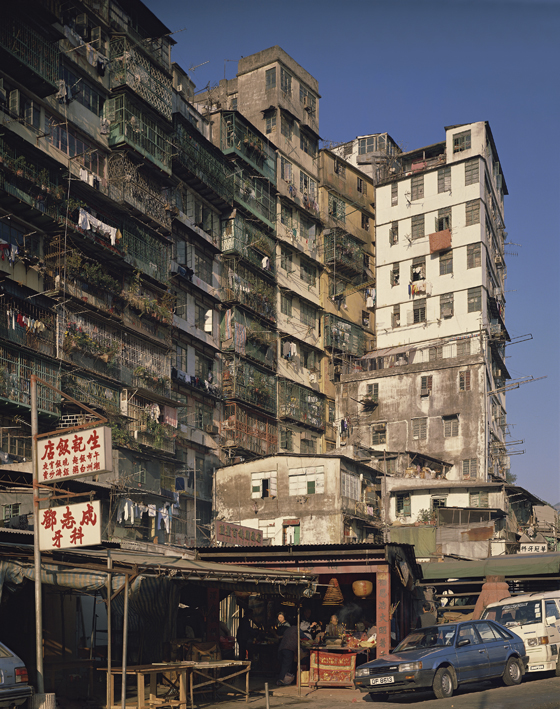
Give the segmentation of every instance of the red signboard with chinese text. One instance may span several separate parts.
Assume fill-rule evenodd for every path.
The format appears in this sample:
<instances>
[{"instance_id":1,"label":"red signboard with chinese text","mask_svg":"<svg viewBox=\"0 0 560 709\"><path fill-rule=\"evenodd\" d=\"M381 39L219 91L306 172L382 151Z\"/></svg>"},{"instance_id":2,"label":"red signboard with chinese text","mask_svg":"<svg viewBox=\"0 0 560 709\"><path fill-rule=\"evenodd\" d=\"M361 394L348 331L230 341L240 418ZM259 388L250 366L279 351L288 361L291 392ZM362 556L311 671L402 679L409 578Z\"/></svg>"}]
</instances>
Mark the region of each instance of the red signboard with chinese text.
<instances>
[{"instance_id":1,"label":"red signboard with chinese text","mask_svg":"<svg viewBox=\"0 0 560 709\"><path fill-rule=\"evenodd\" d=\"M390 613L391 605L391 599L390 578L388 569L386 570L379 570L376 575L376 610L377 640L376 645L377 657L390 653L391 648L391 636L390 629L391 617Z\"/></svg>"},{"instance_id":2,"label":"red signboard with chinese text","mask_svg":"<svg viewBox=\"0 0 560 709\"><path fill-rule=\"evenodd\" d=\"M38 439L37 445L38 455L37 467L39 483L55 482L67 478L98 474L112 471L112 442L111 429L107 427L98 427L86 430L72 431Z\"/></svg>"},{"instance_id":3,"label":"red signboard with chinese text","mask_svg":"<svg viewBox=\"0 0 560 709\"><path fill-rule=\"evenodd\" d=\"M69 548L77 548L101 544L101 525L100 504L99 500L91 502L72 505L65 505L39 510L39 546L41 551L46 550Z\"/></svg>"},{"instance_id":4,"label":"red signboard with chinese text","mask_svg":"<svg viewBox=\"0 0 560 709\"><path fill-rule=\"evenodd\" d=\"M216 541L230 545L249 546L262 546L262 540L263 538L262 531L247 527L223 522L216 522L215 530Z\"/></svg>"}]
</instances>

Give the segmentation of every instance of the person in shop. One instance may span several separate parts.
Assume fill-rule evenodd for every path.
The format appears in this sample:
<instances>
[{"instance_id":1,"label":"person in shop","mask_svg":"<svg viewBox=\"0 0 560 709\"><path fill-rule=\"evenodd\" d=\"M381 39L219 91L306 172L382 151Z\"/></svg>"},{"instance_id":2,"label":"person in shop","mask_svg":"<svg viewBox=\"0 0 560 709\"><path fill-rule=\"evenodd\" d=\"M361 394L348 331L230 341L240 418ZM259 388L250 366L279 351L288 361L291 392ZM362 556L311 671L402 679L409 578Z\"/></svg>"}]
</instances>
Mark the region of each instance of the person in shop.
<instances>
[{"instance_id":1,"label":"person in shop","mask_svg":"<svg viewBox=\"0 0 560 709\"><path fill-rule=\"evenodd\" d=\"M286 619L283 613L279 612L277 617L277 621L276 636L282 638L287 628L291 627L289 622Z\"/></svg>"},{"instance_id":2,"label":"person in shop","mask_svg":"<svg viewBox=\"0 0 560 709\"><path fill-rule=\"evenodd\" d=\"M300 623L300 630L310 639L314 639L321 630L321 624L316 621L311 621L312 613L312 609L308 607L304 610L303 614L303 618Z\"/></svg>"},{"instance_id":3,"label":"person in shop","mask_svg":"<svg viewBox=\"0 0 560 709\"><path fill-rule=\"evenodd\" d=\"M342 629L338 622L338 617L336 614L332 614L329 622L326 627L324 634L325 639L330 638L338 638L342 633Z\"/></svg>"},{"instance_id":4,"label":"person in shop","mask_svg":"<svg viewBox=\"0 0 560 709\"><path fill-rule=\"evenodd\" d=\"M253 615L251 610L249 608L243 616L240 621L236 636L239 649L239 660L246 660L248 647L254 641L256 634L255 630L252 626Z\"/></svg>"},{"instance_id":5,"label":"person in shop","mask_svg":"<svg viewBox=\"0 0 560 709\"><path fill-rule=\"evenodd\" d=\"M278 650L278 656L280 663L280 671L276 684L279 686L292 684L295 678L294 665L294 660L297 655L298 643L300 639L306 637L304 633L295 626L288 626L284 632Z\"/></svg>"},{"instance_id":6,"label":"person in shop","mask_svg":"<svg viewBox=\"0 0 560 709\"><path fill-rule=\"evenodd\" d=\"M437 618L436 614L432 611L432 605L428 602L424 602L422 608L422 613L418 617L417 628L422 628L437 624Z\"/></svg>"}]
</instances>

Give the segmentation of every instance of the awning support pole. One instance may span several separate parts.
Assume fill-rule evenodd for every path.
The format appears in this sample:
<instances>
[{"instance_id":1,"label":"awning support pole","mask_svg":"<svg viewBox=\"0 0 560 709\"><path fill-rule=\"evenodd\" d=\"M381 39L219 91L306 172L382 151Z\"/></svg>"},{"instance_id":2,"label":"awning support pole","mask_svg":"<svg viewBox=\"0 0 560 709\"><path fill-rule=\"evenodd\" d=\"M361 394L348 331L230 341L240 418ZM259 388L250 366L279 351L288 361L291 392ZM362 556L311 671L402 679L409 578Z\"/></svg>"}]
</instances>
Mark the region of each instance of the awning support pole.
<instances>
[{"instance_id":1,"label":"awning support pole","mask_svg":"<svg viewBox=\"0 0 560 709\"><path fill-rule=\"evenodd\" d=\"M127 659L128 633L128 611L129 589L129 575L125 574L124 606L123 631L122 669L122 682L121 705L122 709L125 709L126 705L126 681ZM143 697L139 698L139 702L143 702Z\"/></svg>"}]
</instances>

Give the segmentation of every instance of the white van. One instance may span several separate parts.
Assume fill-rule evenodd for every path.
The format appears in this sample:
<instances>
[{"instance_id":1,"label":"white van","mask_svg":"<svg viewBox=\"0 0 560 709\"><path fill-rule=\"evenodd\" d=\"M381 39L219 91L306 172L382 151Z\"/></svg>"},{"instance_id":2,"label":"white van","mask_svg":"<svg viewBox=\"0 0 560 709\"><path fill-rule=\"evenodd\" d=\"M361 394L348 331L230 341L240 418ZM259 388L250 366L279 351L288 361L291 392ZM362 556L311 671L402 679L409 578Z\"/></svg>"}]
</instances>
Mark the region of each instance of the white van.
<instances>
[{"instance_id":1,"label":"white van","mask_svg":"<svg viewBox=\"0 0 560 709\"><path fill-rule=\"evenodd\" d=\"M551 592L537 593L508 597L488 605L480 618L493 620L507 627L523 639L529 660L526 672L556 671L556 675L560 677L560 590Z\"/></svg>"}]
</instances>

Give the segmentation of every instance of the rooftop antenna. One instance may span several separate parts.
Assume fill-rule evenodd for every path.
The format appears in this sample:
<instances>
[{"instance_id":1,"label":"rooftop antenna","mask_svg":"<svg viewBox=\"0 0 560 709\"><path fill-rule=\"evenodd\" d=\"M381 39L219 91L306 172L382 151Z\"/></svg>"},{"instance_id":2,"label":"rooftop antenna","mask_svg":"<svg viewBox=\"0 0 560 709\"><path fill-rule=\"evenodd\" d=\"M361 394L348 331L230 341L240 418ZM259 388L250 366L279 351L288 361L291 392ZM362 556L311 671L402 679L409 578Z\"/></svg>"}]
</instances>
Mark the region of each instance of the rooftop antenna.
<instances>
[{"instance_id":1,"label":"rooftop antenna","mask_svg":"<svg viewBox=\"0 0 560 709\"><path fill-rule=\"evenodd\" d=\"M188 72L193 72L198 68L210 62L210 60L208 60L204 62L197 65L191 66L188 70Z\"/></svg>"}]
</instances>

